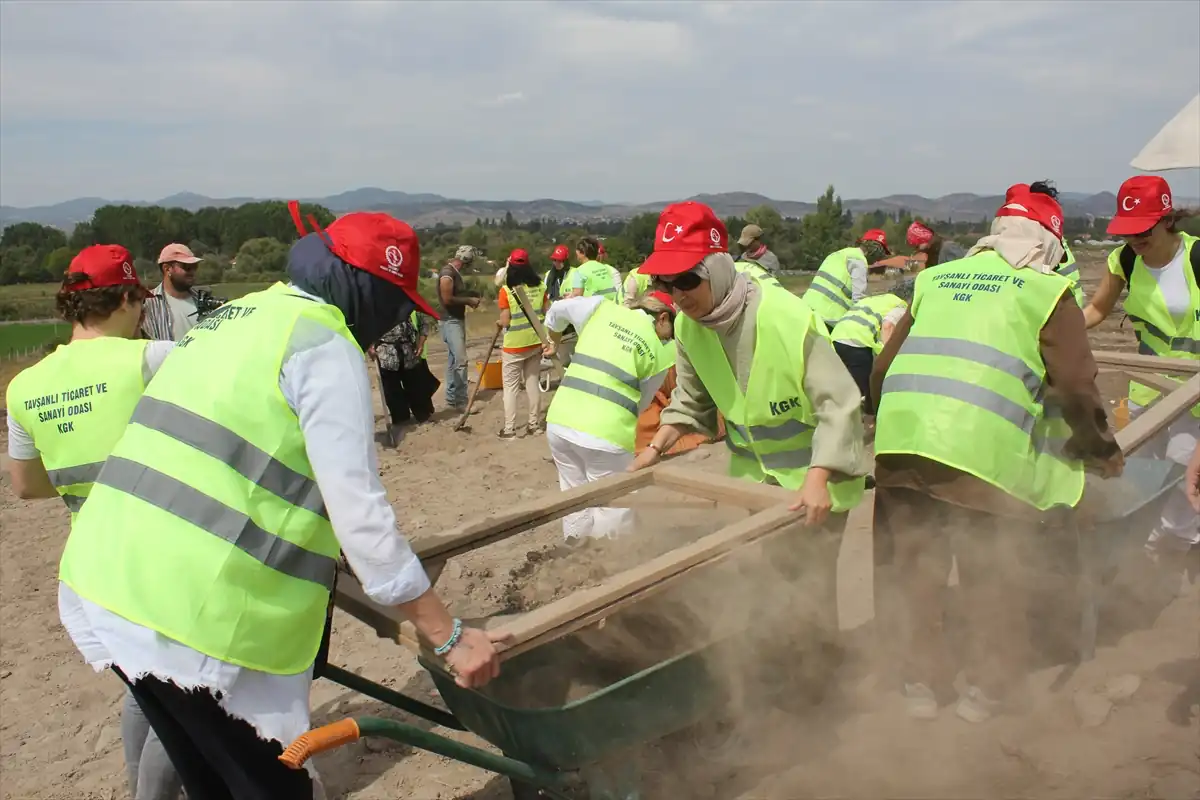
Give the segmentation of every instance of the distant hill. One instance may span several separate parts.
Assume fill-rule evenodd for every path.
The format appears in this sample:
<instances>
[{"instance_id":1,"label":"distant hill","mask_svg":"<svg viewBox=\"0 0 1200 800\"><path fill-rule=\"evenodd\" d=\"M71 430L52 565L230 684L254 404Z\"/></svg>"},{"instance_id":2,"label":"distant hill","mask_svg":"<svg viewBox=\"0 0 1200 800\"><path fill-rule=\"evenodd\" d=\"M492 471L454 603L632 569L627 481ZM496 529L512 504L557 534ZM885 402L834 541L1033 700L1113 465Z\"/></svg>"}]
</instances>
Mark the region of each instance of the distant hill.
<instances>
[{"instance_id":1,"label":"distant hill","mask_svg":"<svg viewBox=\"0 0 1200 800\"><path fill-rule=\"evenodd\" d=\"M566 222L621 219L645 212L658 212L669 200L643 204L612 204L594 200L574 201L551 199L519 200L463 200L427 193L414 194L366 186L326 197L299 199L321 204L338 214L356 210L387 211L418 227L457 223L470 224L477 218L500 217L510 211L519 222L535 218L551 218ZM255 200L279 198L213 198L184 191L153 202L80 198L52 205L24 208L0 205L0 227L28 220L69 230L77 223L90 219L96 208L108 204L154 205L195 210L210 206L234 206ZM856 215L877 210L894 213L904 210L931 220L973 220L991 216L1002 202L1002 195L984 196L968 193L958 193L932 199L917 195L892 195L880 198L843 200L846 208ZM689 199L707 203L722 216L742 215L751 208L764 204L774 206L784 217L801 217L815 210L815 203L775 199L747 191L697 195ZM1117 200L1111 192L1094 194L1064 193L1062 200L1066 216L1111 216ZM1190 205L1195 202L1179 198L1178 205Z\"/></svg>"}]
</instances>

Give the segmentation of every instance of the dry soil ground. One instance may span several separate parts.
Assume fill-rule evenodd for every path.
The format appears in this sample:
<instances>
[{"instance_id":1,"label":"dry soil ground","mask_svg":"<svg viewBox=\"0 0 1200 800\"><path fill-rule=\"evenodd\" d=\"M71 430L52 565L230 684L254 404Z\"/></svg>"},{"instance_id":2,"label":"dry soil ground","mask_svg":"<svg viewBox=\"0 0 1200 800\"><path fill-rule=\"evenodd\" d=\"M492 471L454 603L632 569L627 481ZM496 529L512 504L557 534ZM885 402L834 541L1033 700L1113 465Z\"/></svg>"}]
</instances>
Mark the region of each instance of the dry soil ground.
<instances>
[{"instance_id":1,"label":"dry soil ground","mask_svg":"<svg viewBox=\"0 0 1200 800\"><path fill-rule=\"evenodd\" d=\"M1031 712L972 727L947 714L933 724L907 721L884 676L857 670L847 680L849 701L831 709L772 713L713 741L682 733L676 759L659 764L658 770L708 779L708 787L654 791L672 776L657 775L651 797L781 800L814 797L1047 797L1200 798L1200 604L1195 586L1156 617L1108 629L1095 660L1077 669L1051 664L1034 673L1035 701ZM118 718L122 689L114 676L90 672L60 628L55 609L56 563L68 530L68 514L59 502L19 502L5 482L0 488L0 792L5 800L125 798ZM499 442L500 396L484 393L470 433L456 433L449 418L407 432L397 450L380 448L382 475L406 533L415 538L485 515L501 505L553 491L557 480L543 437ZM403 797L415 800L508 800L506 782L460 763L386 742L364 741L317 760L330 796L366 800ZM555 547L561 531L553 525L470 554L448 565L437 586L464 616L497 612L511 601L512 570L521 574L530 554ZM336 616L331 661L428 700L433 687L406 650L376 639L371 630L339 611ZM840 558L839 610L842 628L869 631L872 617L869 501L852 517ZM314 724L354 715L403 716L327 682L316 682L312 697ZM1139 684L1132 697L1116 704L1103 724L1085 729L1077 719L1076 700L1117 677ZM1098 348L1128 347L1132 337L1114 319L1093 337ZM686 457L701 469L720 468L721 452L711 447ZM1121 380L1107 375L1102 382L1109 398L1124 393ZM1089 290L1099 272L1098 264L1087 266ZM481 357L486 341L471 344ZM444 363L435 351L435 372Z\"/></svg>"}]
</instances>

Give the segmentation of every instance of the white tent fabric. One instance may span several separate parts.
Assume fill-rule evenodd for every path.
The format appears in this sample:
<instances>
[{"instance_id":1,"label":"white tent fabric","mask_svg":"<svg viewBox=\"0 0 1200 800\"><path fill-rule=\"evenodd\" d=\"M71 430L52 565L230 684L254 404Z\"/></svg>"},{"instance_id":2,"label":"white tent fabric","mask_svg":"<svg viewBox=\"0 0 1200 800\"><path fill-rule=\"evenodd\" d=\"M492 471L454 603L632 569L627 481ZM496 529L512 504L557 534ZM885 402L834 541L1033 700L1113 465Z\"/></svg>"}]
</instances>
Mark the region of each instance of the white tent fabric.
<instances>
[{"instance_id":1,"label":"white tent fabric","mask_svg":"<svg viewBox=\"0 0 1200 800\"><path fill-rule=\"evenodd\" d=\"M1160 171L1173 169L1200 168L1200 93L1162 128L1158 134L1148 143L1131 163L1134 168L1145 171Z\"/></svg>"}]
</instances>

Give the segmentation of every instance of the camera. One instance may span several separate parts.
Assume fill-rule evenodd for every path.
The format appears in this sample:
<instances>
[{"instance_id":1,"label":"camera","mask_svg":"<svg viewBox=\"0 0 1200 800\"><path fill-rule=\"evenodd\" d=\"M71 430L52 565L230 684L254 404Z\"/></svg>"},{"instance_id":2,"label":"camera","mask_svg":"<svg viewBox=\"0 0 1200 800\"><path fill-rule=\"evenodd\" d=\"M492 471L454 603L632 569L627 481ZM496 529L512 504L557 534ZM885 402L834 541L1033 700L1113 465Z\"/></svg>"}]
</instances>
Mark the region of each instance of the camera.
<instances>
[{"instance_id":1,"label":"camera","mask_svg":"<svg viewBox=\"0 0 1200 800\"><path fill-rule=\"evenodd\" d=\"M197 287L194 291L194 298L197 310L196 313L197 322L203 321L209 315L224 304L228 302L228 298L223 298L215 297L210 289L206 287Z\"/></svg>"}]
</instances>

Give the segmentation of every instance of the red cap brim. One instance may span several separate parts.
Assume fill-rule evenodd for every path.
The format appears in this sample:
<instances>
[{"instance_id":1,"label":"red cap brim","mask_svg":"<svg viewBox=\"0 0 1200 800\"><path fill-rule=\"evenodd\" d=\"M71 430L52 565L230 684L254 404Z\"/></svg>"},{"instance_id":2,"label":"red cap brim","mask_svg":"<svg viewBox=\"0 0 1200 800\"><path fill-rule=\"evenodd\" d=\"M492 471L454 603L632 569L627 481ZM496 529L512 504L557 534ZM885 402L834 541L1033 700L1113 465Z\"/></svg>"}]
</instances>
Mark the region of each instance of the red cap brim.
<instances>
[{"instance_id":1,"label":"red cap brim","mask_svg":"<svg viewBox=\"0 0 1200 800\"><path fill-rule=\"evenodd\" d=\"M414 289L411 290L406 287L401 287L405 292L407 296L411 299L420 311L436 319L441 320L440 316L424 298Z\"/></svg>"},{"instance_id":2,"label":"red cap brim","mask_svg":"<svg viewBox=\"0 0 1200 800\"><path fill-rule=\"evenodd\" d=\"M677 275L688 271L699 265L711 252L669 251L653 252L641 266L638 271L643 274L652 275Z\"/></svg>"},{"instance_id":3,"label":"red cap brim","mask_svg":"<svg viewBox=\"0 0 1200 800\"><path fill-rule=\"evenodd\" d=\"M1131 236L1145 233L1161 220L1162 216L1145 216L1141 217L1125 216L1118 216L1111 219L1106 229L1106 233L1121 236Z\"/></svg>"}]
</instances>

